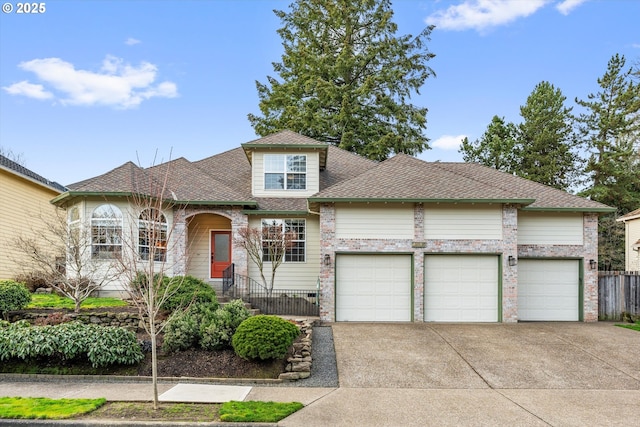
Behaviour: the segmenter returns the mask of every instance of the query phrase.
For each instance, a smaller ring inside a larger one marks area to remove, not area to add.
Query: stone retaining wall
[[[103,326],[107,326],[122,327],[135,332],[141,327],[138,313],[132,312],[106,312],[77,313],[73,312],[66,312],[60,317],[66,319],[63,321],[72,321],[76,320],[88,324],[97,324]],[[39,318],[43,321],[56,313],[62,313],[58,311],[49,313],[40,311],[35,312],[31,310],[20,310],[7,313],[10,322],[15,322],[19,320],[25,320],[32,324],[36,324]]]
[[[295,320],[301,331],[302,336],[301,340],[293,344],[294,350],[293,355],[287,359],[287,365],[285,369],[285,372],[279,375],[279,379],[289,381],[307,378],[311,375],[312,358],[311,354],[313,327],[313,322],[306,320]]]

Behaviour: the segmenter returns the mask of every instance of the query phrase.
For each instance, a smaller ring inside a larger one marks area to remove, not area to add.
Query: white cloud
[[[20,63],[19,67],[26,71],[32,72],[47,86],[59,93],[58,99],[62,104],[83,106],[102,105],[125,109],[136,107],[144,100],[154,97],[172,98],[178,96],[177,87],[174,83],[168,81],[153,85],[157,75],[157,67],[151,63],[143,62],[136,67],[125,63],[122,59],[107,55],[100,70],[96,72],[76,69],[73,64],[58,58],[35,59],[30,61]],[[16,91],[12,94],[27,96],[38,99],[45,99],[53,97],[53,93],[44,91],[44,87],[40,85],[34,85],[25,81],[20,83],[23,87],[31,90]],[[49,93],[49,97],[42,96]]]
[[[461,134],[463,135],[444,135],[440,137],[433,141],[431,145],[435,148],[439,148],[445,150],[455,150],[459,149],[462,141],[467,135]]]
[[[137,39],[130,37],[125,41],[125,44],[131,46],[131,45],[135,45],[141,43],[141,41]]]
[[[583,3],[584,3],[589,0],[564,0],[560,2],[560,3],[556,5],[556,9],[562,14],[564,15],[568,15],[571,11]]]
[[[638,49],[636,48],[640,48],[640,43],[634,43],[633,42],[632,47]]]
[[[430,24],[435,24],[438,28],[448,30],[464,30],[468,29],[483,30],[488,28],[507,24],[519,18],[529,16],[545,5],[550,0],[466,0],[460,4],[451,6],[445,10],[438,11],[426,18],[426,22]]]
[[[43,85],[32,84],[27,81],[22,81],[6,87],[2,87],[6,92],[12,95],[21,95],[36,99],[44,100],[53,98],[54,95],[51,92],[45,91]]]

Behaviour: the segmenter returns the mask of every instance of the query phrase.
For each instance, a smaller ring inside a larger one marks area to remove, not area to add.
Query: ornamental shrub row
[[[157,274],[154,277],[154,284],[156,288],[156,292],[160,294],[166,293],[168,296],[161,306],[162,309],[168,311],[174,311],[181,308],[185,308],[193,304],[209,304],[213,305],[213,310],[219,307],[215,291],[210,285],[200,279],[190,276],[176,276],[170,277]],[[147,275],[143,272],[139,272],[130,285],[133,289],[144,290],[148,287],[148,282]]]
[[[30,303],[31,299],[31,295],[25,285],[22,283],[10,280],[0,280],[0,313],[4,318],[7,311],[18,310],[22,309]]]
[[[218,304],[202,303],[194,304],[184,312],[176,315],[168,324],[166,328],[162,347],[165,352],[173,352],[198,347],[208,350],[216,350],[231,347],[231,340],[237,328],[243,321],[251,316],[241,300],[236,300],[218,308]]]
[[[43,326],[32,326],[26,321],[22,320],[14,323],[0,322],[0,360],[6,360],[16,358],[25,360],[46,357],[58,358],[64,360],[86,357],[94,367],[101,367],[113,364],[134,364],[140,362],[144,357],[134,333],[123,328],[73,322]]]

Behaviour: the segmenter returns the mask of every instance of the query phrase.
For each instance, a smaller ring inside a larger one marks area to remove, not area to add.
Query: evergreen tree
[[[278,31],[283,41],[284,53],[281,61],[272,64],[280,79],[268,76],[267,83],[256,82],[261,116],[249,114],[248,118],[257,134],[262,136],[284,129],[289,129],[319,140],[324,141],[375,160],[383,160],[395,153],[417,154],[428,148],[428,140],[424,134],[427,109],[408,103],[413,93],[418,93],[427,78],[436,75],[426,63],[435,56],[425,47],[433,27],[427,27],[415,37],[410,35],[396,36],[397,26],[392,20],[393,14],[389,0],[296,0],[289,12],[274,11],[284,25]]]
[[[638,144],[640,131],[640,83],[634,82],[632,69],[625,70],[625,57],[616,54],[609,60],[607,70],[598,81],[601,90],[595,94],[589,94],[586,100],[575,101],[586,110],[578,117],[580,137],[585,148],[590,154],[586,168],[591,184],[581,193],[595,200],[617,208],[617,213],[600,217],[599,226],[599,252],[601,268],[620,270],[624,268],[624,229],[622,224],[615,221],[617,215],[627,213],[640,207],[640,153]]]
[[[520,113],[523,120],[518,129],[518,141],[516,146],[517,174],[525,178],[560,189],[566,190],[576,183],[579,158],[575,151],[576,142],[573,133],[571,109],[563,105],[566,99],[559,88],[555,88],[551,83],[544,81],[536,86],[524,105],[520,109]]]
[[[496,169],[504,172],[515,173],[516,169],[515,164],[514,149],[516,141],[516,126],[512,123],[506,123],[504,117],[496,116],[493,117],[491,122],[482,136],[471,143],[466,136],[462,141],[462,145],[459,152],[463,154],[463,160],[466,162],[476,162]]]
[[[595,200],[618,208],[620,214],[639,208],[640,204],[640,174],[638,170],[638,141],[640,130],[640,85],[632,80],[632,69],[625,70],[625,57],[616,54],[609,61],[606,73],[598,81],[601,90],[595,94],[589,94],[586,100],[575,101],[586,110],[578,118],[580,135],[585,148],[590,154],[586,169],[590,179],[590,186],[582,193]]]

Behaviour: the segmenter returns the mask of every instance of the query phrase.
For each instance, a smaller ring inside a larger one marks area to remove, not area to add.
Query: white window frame
[[[302,230],[295,231],[297,238],[293,239],[292,240],[293,247],[287,250],[282,263],[302,263],[306,262],[306,229],[307,227],[305,219],[268,219],[266,218],[261,220],[261,227],[272,227],[274,224],[282,227],[282,235],[288,232],[294,232],[293,227],[299,227],[302,223]],[[263,252],[263,260],[266,262],[270,262],[268,254]]]
[[[151,251],[150,240],[155,242],[154,262],[165,262],[166,258],[168,234],[168,224],[164,213],[155,208],[148,208],[141,211],[138,220],[138,255],[141,260],[148,261]],[[152,220],[147,219],[143,219],[143,214],[148,211],[159,211],[146,216]],[[154,221],[154,219],[159,217],[160,221]]]
[[[264,186],[265,190],[283,190],[288,191],[303,190],[307,189],[307,154],[298,154],[294,155],[288,154],[264,154]],[[282,185],[272,185],[279,182]]]
[[[91,218],[91,258],[95,260],[110,260],[119,258],[122,253],[122,243],[123,215],[121,210],[117,206],[108,203],[98,206],[93,210]],[[108,216],[107,208],[111,211]],[[104,216],[95,216],[99,214]]]

